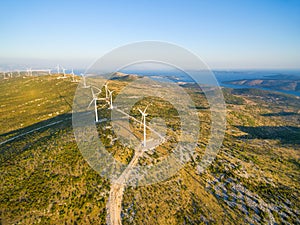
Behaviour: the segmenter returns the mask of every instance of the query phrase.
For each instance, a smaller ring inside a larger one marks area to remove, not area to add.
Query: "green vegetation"
[[[196,157],[182,168],[176,175],[161,183],[135,188],[128,187],[124,193],[122,216],[123,224],[267,224],[271,221],[278,224],[299,224],[300,195],[299,114],[299,99],[288,95],[250,89],[233,90],[225,89],[224,94],[227,104],[227,129],[223,145],[214,163],[202,175],[197,172],[197,164],[202,157]],[[4,80],[0,81],[0,116],[1,114],[0,142],[51,123],[57,123],[0,145],[0,224],[105,224],[106,216],[106,205],[111,184],[94,171],[83,158],[76,144],[71,125],[71,108],[73,97],[77,84],[65,79],[58,80],[55,76],[41,76]],[[192,86],[183,86],[194,101],[199,112],[201,136],[196,150],[201,156],[209,139],[210,115],[204,94],[196,91]],[[102,134],[101,139],[111,153],[120,161],[128,164],[133,154],[133,149],[122,146],[118,140],[111,142],[115,137],[109,121],[98,126],[98,131]],[[165,117],[166,111],[171,115],[170,120],[166,122],[169,136],[175,136],[172,143],[176,143],[176,135],[179,128],[177,113],[166,101],[153,102],[157,107],[149,108],[149,121],[155,117]],[[131,79],[116,80],[110,83],[116,95]],[[153,157],[160,158],[166,155],[170,146],[166,144],[159,147]],[[132,128],[137,136],[142,136],[138,125],[132,122]],[[139,102],[142,108],[154,99],[145,99]],[[99,115],[108,117],[109,113],[104,109],[99,109]],[[133,108],[130,113],[138,116],[137,108]],[[146,164],[147,158],[140,161]]]

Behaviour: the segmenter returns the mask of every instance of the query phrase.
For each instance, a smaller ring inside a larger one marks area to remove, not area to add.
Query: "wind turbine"
[[[73,67],[71,71],[72,78],[72,82],[76,82],[75,79],[75,75],[73,69]]]
[[[17,70],[18,76],[19,78],[21,76],[20,71],[21,70]]]
[[[83,79],[83,88],[88,88],[90,87],[86,85],[86,79],[85,74],[81,73],[81,75]]]
[[[8,77],[6,77],[6,72],[3,71],[2,74],[3,72],[3,79],[8,79]]]
[[[110,100],[109,105],[111,106],[108,108],[112,110],[113,108],[112,97],[112,93],[115,91],[110,91],[108,88],[107,91],[108,91]]]
[[[57,74],[61,73],[60,72],[60,68],[59,63],[56,67],[57,71]]]
[[[93,89],[94,88],[91,88],[92,96],[93,98],[88,107],[89,108],[92,104],[93,103],[94,103],[95,117],[95,122],[98,122],[99,121],[98,118],[97,104],[98,96],[101,92],[101,90],[99,90],[96,94]]]
[[[65,74],[66,69],[62,67],[63,73],[63,77],[66,78],[66,72]]]
[[[51,75],[51,69],[48,69],[48,74]]]
[[[106,99],[108,99],[108,82],[104,84],[105,89]]]
[[[143,110],[145,111],[143,111],[139,109],[138,109],[141,114],[142,114],[142,118],[141,123],[143,123],[143,146],[146,147],[146,116],[149,114],[146,114],[146,111],[149,105],[147,105],[145,109]]]
[[[28,76],[32,76],[33,75],[32,72],[31,68],[27,68],[27,74]]]

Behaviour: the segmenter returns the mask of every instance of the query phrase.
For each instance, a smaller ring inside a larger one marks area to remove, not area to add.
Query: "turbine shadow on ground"
[[[0,140],[1,142],[5,141],[7,136],[12,137],[29,132],[32,130],[49,125],[50,124],[60,121],[68,119],[71,119],[72,114],[70,113],[66,113],[38,122],[23,128],[18,129],[4,133],[0,134]]]
[[[26,149],[38,142],[42,142],[42,141],[50,138],[54,133],[69,127],[71,127],[71,113],[67,113],[45,120],[41,121],[23,128],[18,129],[16,130],[1,134],[0,137],[1,137],[0,148],[1,161],[4,161],[9,158],[14,157],[12,156],[21,152],[26,151]]]

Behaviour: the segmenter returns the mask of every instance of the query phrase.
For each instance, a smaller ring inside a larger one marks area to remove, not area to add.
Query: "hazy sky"
[[[147,40],[157,40],[175,43],[192,51],[201,57],[211,68],[300,68],[300,1],[285,0],[279,1],[275,0],[223,1],[204,0],[200,1],[166,1],[162,0],[152,1],[148,0],[126,1],[60,1],[56,0],[42,1],[25,0],[25,1],[11,0],[0,2],[0,63],[18,62],[29,63],[54,63],[67,62],[76,65],[88,66],[92,61],[114,48],[132,42]]]

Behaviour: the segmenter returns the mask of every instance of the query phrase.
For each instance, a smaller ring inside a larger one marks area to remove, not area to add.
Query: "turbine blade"
[[[98,91],[96,95],[100,94],[101,93],[101,89],[100,89],[97,87],[93,86],[93,88],[97,89]]]
[[[145,113],[149,105],[147,105],[143,112]]]
[[[88,106],[89,109],[91,105],[95,100],[94,97],[93,99]]]

